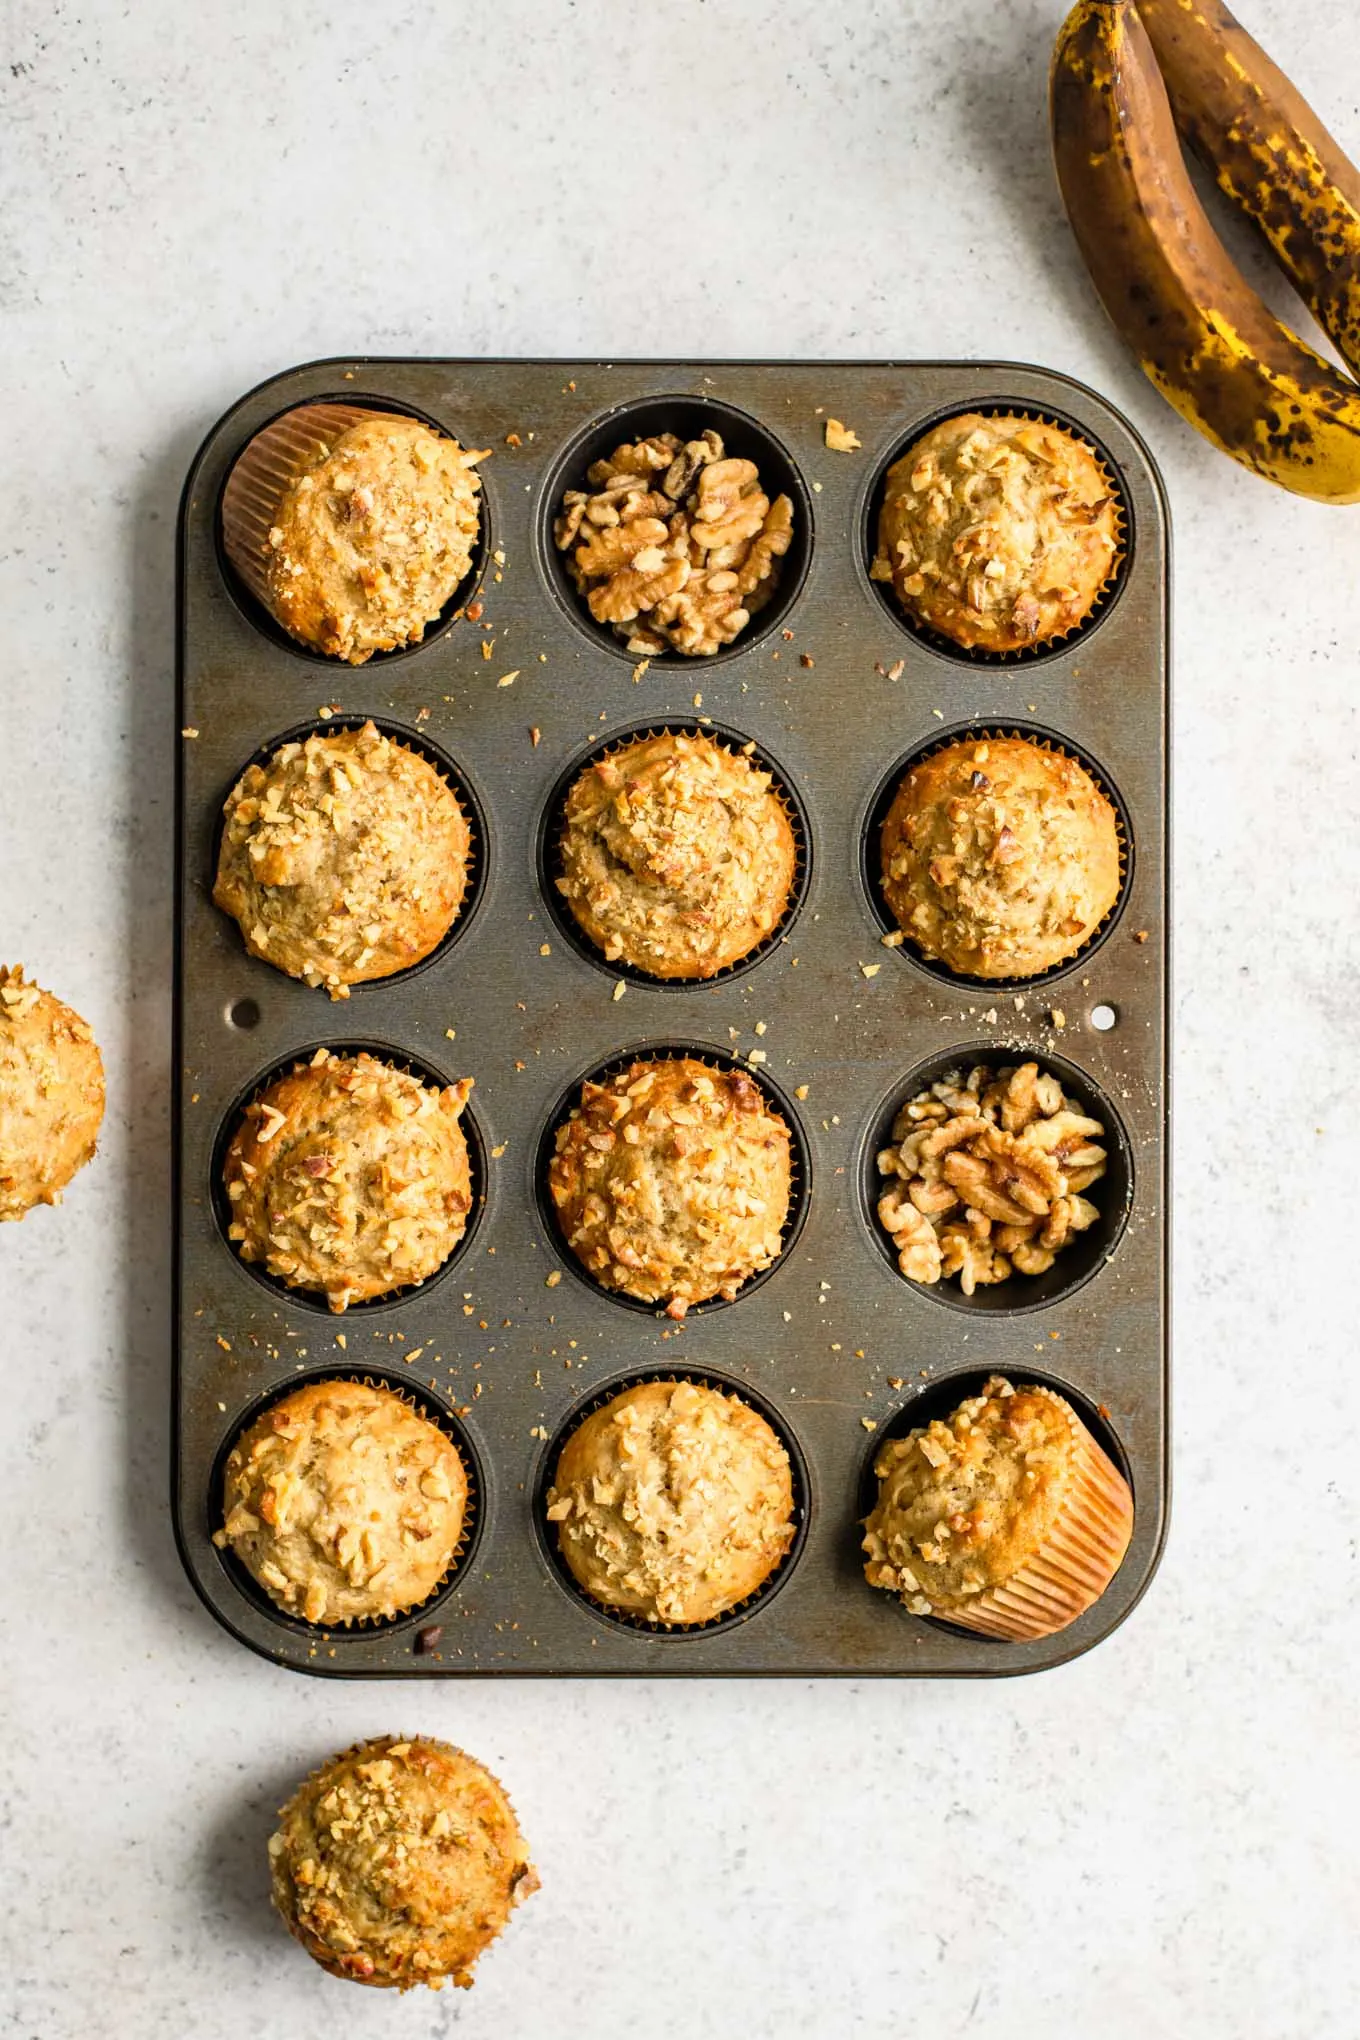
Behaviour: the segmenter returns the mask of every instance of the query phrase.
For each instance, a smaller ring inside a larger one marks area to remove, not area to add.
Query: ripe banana
[[[1360,174],[1294,86],[1218,0],[1136,0],[1163,76],[1180,132],[1213,173],[1221,189],[1263,233],[1280,264],[1351,368],[1360,373]]]
[[[1052,134],[1058,179],[1073,229],[1107,312],[1138,354],[1150,378],[1181,414],[1224,451],[1281,486],[1324,502],[1360,502],[1360,389],[1282,325],[1235,268],[1200,204],[1185,167],[1164,82],[1132,0],[1078,0],[1059,33],[1051,75]]]

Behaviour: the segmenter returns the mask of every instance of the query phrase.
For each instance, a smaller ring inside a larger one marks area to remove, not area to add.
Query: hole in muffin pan
[[[867,1128],[858,1168],[862,1217],[895,1279],[916,1293],[957,1311],[1020,1317],[1067,1299],[1096,1275],[1118,1248],[1132,1203],[1134,1175],[1131,1144],[1118,1112],[1094,1081],[1064,1057],[1037,1043],[1016,1047],[994,1040],[969,1042],[941,1052],[912,1068],[882,1101]],[[1056,1256],[1053,1266],[1038,1277],[1014,1273],[1002,1283],[978,1287],[971,1297],[964,1294],[956,1277],[944,1278],[932,1285],[913,1282],[900,1271],[893,1241],[877,1215],[877,1200],[891,1179],[879,1175],[876,1156],[888,1144],[898,1111],[913,1096],[955,1069],[966,1075],[978,1063],[995,1070],[1033,1060],[1042,1072],[1052,1072],[1085,1115],[1102,1122],[1107,1156],[1106,1173],[1083,1194],[1099,1211],[1098,1221]]]
[[[548,1187],[548,1169],[554,1154],[556,1130],[570,1115],[585,1082],[599,1082],[641,1060],[679,1060],[690,1057],[722,1070],[739,1071],[757,1085],[790,1129],[791,1203],[781,1236],[781,1250],[769,1267],[749,1277],[731,1300],[716,1296],[688,1307],[684,1323],[740,1303],[777,1274],[790,1257],[805,1222],[811,1190],[809,1152],[798,1114],[782,1089],[765,1072],[710,1044],[643,1041],[583,1070],[561,1094],[548,1114],[534,1152],[533,1183],[535,1205],[556,1261],[594,1296],[649,1318],[665,1318],[665,1302],[648,1302],[604,1286],[584,1268],[562,1234]]]
[[[608,1626],[640,1635],[679,1640],[734,1628],[765,1608],[793,1574],[805,1548],[809,1526],[811,1487],[806,1459],[795,1433],[773,1402],[742,1378],[709,1368],[655,1366],[620,1374],[583,1397],[568,1413],[545,1448],[532,1487],[531,1508],[535,1538],[546,1566],[574,1604]],[[555,1526],[548,1522],[546,1497],[562,1451],[571,1435],[596,1411],[625,1390],[652,1381],[687,1381],[738,1397],[767,1421],[787,1452],[790,1464],[795,1534],[788,1551],[763,1584],[735,1606],[702,1623],[676,1625],[610,1607],[590,1596],[578,1583],[560,1551]]]
[[[1001,395],[965,405],[951,404],[921,418],[897,440],[869,483],[861,511],[858,554],[866,583],[893,622],[916,642],[954,662],[986,667],[1032,665],[1065,653],[1089,636],[1113,609],[1126,583],[1136,541],[1132,505],[1119,465],[1090,427],[1057,410],[1019,402]],[[876,555],[879,520],[891,467],[928,433],[952,417],[975,413],[990,417],[1009,415],[1055,426],[1087,444],[1097,455],[1119,507],[1119,555],[1115,568],[1084,619],[1064,634],[1037,645],[1006,651],[962,647],[947,636],[914,619],[900,603],[890,583],[873,579],[870,570]]]
[[[303,1386],[326,1380],[366,1385],[391,1391],[443,1432],[457,1448],[467,1477],[468,1495],[461,1538],[450,1568],[426,1599],[390,1617],[369,1617],[347,1624],[312,1623],[277,1606],[232,1550],[213,1547],[218,1563],[241,1595],[274,1622],[295,1634],[323,1644],[350,1636],[369,1636],[425,1624],[460,1584],[476,1554],[485,1515],[483,1503],[487,1491],[480,1458],[467,1432],[445,1397],[377,1368],[312,1366],[280,1380],[257,1397],[230,1423],[214,1457],[206,1503],[208,1538],[223,1525],[222,1493],[227,1459],[238,1438],[266,1411]]]
[[[812,555],[813,519],[811,496],[794,461],[779,439],[754,417],[714,398],[678,394],[648,398],[619,406],[595,420],[571,442],[552,469],[539,506],[538,535],[542,571],[563,609],[592,643],[635,665],[646,657],[652,670],[703,672],[758,646],[786,619],[804,585]],[[773,596],[732,643],[713,653],[690,656],[675,652],[652,654],[630,651],[609,625],[596,622],[578,591],[552,532],[566,490],[590,487],[585,477],[590,466],[620,445],[669,431],[688,442],[708,427],[722,434],[725,455],[753,460],[759,471],[760,485],[771,501],[782,493],[792,498],[794,517],[792,537]]]
[[[1086,966],[1115,929],[1122,916],[1132,884],[1135,854],[1132,826],[1126,804],[1110,774],[1085,750],[1058,732],[1036,722],[999,719],[995,721],[962,723],[946,728],[902,756],[881,781],[865,815],[860,834],[861,878],[865,896],[878,927],[885,933],[902,933],[887,903],[881,877],[881,830],[904,774],[933,755],[963,741],[983,742],[1011,737],[1025,738],[1074,760],[1084,768],[1109,801],[1115,814],[1120,856],[1120,886],[1114,905],[1079,949],[1040,972],[1020,977],[984,977],[957,972],[941,961],[925,957],[908,934],[890,953],[949,987],[976,989],[983,993],[1020,993],[1035,990],[1073,969]]]
[[[267,766],[274,753],[286,743],[305,742],[309,737],[358,730],[370,721],[382,734],[428,761],[455,793],[469,828],[468,870],[463,900],[451,928],[429,954],[399,971],[349,986],[350,999],[368,992],[386,990],[406,982],[440,963],[464,936],[476,918],[484,897],[490,861],[488,825],[482,800],[461,767],[444,750],[413,729],[389,718],[359,714],[337,714],[325,720],[314,718],[290,727],[267,741],[238,769],[216,804],[210,863],[205,882],[209,898],[215,881],[225,824],[225,804],[246,770],[252,765]],[[249,959],[295,983],[303,982],[257,958]],[[232,916],[224,915],[244,952],[244,940]],[[317,996],[328,999],[325,987],[314,987]]]
[[[487,1197],[487,1150],[471,1101],[464,1106],[459,1122],[467,1144],[472,1202],[464,1234],[446,1260],[424,1282],[408,1284],[374,1298],[352,1302],[343,1313],[332,1312],[321,1293],[289,1286],[257,1262],[246,1262],[229,1236],[231,1212],[223,1180],[223,1166],[229,1144],[246,1107],[273,1082],[309,1060],[322,1048],[336,1057],[366,1052],[432,1085],[445,1089],[454,1079],[421,1058],[386,1042],[350,1037],[305,1043],[255,1077],[239,1094],[222,1119],[212,1147],[210,1193],[212,1209],[221,1241],[239,1270],[288,1307],[310,1311],[342,1329],[345,1320],[395,1307],[410,1298],[427,1296],[464,1258],[480,1228]]]
[[[1118,1010],[1105,1002],[1092,1007],[1088,1017],[1090,1025],[1098,1032],[1111,1032],[1118,1023]]]
[[[865,1591],[894,1601],[905,1619],[924,1622],[953,1636],[1006,1650],[1016,1648],[1014,1640],[963,1627],[940,1616],[914,1616],[883,1588],[872,1588],[863,1578],[864,1555],[860,1543],[864,1524],[877,1502],[879,1485],[873,1466],[884,1444],[906,1437],[913,1430],[946,1418],[963,1402],[981,1393],[988,1379],[1000,1374],[1015,1387],[1034,1385],[1046,1387],[1066,1399],[1133,1491],[1132,1468],[1117,1431],[1096,1405],[1064,1379],[1022,1363],[952,1372],[922,1384],[910,1393],[889,1418],[884,1419],[865,1452],[858,1485],[854,1533],[856,1562]]]
[[[418,642],[374,653],[362,665],[371,668],[418,653],[446,634],[480,591],[494,545],[487,489],[484,478],[478,493],[479,527],[468,572]],[[214,537],[220,574],[239,610],[261,635],[298,658],[338,674],[353,673],[363,669],[307,645],[283,628],[241,579],[226,552],[220,495],[214,519]],[[318,404],[340,404],[418,420],[443,437],[455,439],[465,450],[479,445],[480,441],[414,405],[400,403],[365,391],[325,392],[289,403],[260,423],[236,451],[238,458],[252,439],[293,409]],[[223,492],[235,464],[234,459],[223,478]]]
[[[543,898],[562,938],[580,955],[611,979],[623,979],[652,990],[687,993],[711,989],[747,975],[784,942],[802,909],[811,877],[811,833],[806,810],[789,774],[755,741],[727,724],[663,717],[626,727],[580,750],[561,773],[542,811],[536,835],[536,865]],[[664,733],[709,737],[740,753],[749,749],[752,761],[771,775],[790,822],[795,841],[795,868],[788,904],[777,925],[748,955],[708,977],[662,978],[623,961],[610,962],[577,923],[556,884],[562,872],[560,842],[566,798],[575,782],[590,765],[639,739]]]
[[[226,1010],[225,1017],[228,1025],[239,1031],[250,1031],[259,1025],[262,1016],[260,1006],[254,998],[246,997],[237,999],[230,1004]]]

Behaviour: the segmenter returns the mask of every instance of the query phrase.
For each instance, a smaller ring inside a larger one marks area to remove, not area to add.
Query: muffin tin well
[[[1160,483],[1141,441],[1099,397],[1062,377],[1010,364],[567,363],[349,360],[293,369],[242,399],[210,433],[187,481],[180,522],[175,1519],[186,1570],[218,1620],[255,1651],[301,1671],[365,1677],[514,1673],[998,1675],[1063,1662],[1108,1634],[1139,1598],[1161,1551],[1167,1495],[1167,524]],[[1057,1637],[1009,1645],[913,1615],[862,1579],[859,1536],[874,1445],[996,1371],[1067,1390],[1129,1471],[1138,1510],[1129,1555],[1102,1600]],[[455,780],[477,837],[476,885],[451,935],[428,961],[338,1003],[254,959],[210,897],[222,802],[246,763],[287,736],[371,717]],[[480,448],[484,531],[474,572],[422,644],[354,668],[310,654],[263,621],[222,562],[218,531],[222,484],[245,441],[286,406],[330,398],[408,411]],[[423,1286],[334,1315],[241,1264],[220,1225],[219,1158],[238,1111],[269,1075],[324,1046],[360,1045],[446,1079],[476,1079],[466,1119],[478,1191],[467,1240]],[[541,1181],[553,1130],[583,1075],[637,1055],[680,1051],[741,1061],[776,1097],[799,1147],[797,1204],[782,1257],[726,1307],[697,1307],[683,1326],[602,1290],[566,1256]],[[457,1431],[478,1491],[475,1541],[429,1604],[390,1625],[331,1631],[281,1615],[213,1547],[223,1455],[252,1414],[302,1380],[333,1372],[401,1387]],[[1039,733],[1090,763],[1118,806],[1126,844],[1120,905],[1080,956],[1029,983],[978,984],[884,946],[872,841],[891,772],[952,734],[1004,728]],[[560,1569],[539,1508],[561,1438],[608,1390],[655,1373],[693,1376],[747,1395],[792,1444],[799,1484],[799,1538],[769,1587],[730,1617],[688,1632],[620,1622],[587,1605]],[[801,865],[790,914],[754,956],[710,982],[675,985],[610,968],[567,924],[553,890],[552,819],[570,778],[592,754],[662,725],[754,744],[796,810]],[[1091,623],[1040,654],[979,659],[915,632],[868,575],[877,500],[889,462],[939,418],[962,409],[1022,410],[1074,428],[1101,451],[1124,505],[1125,558]],[[901,1101],[941,1069],[1032,1058],[1053,1069],[1108,1126],[1112,1167],[1093,1193],[1102,1223],[1042,1276],[965,1298],[908,1284],[877,1221],[874,1156]],[[795,500],[796,534],[775,599],[731,646],[709,658],[640,660],[588,616],[551,541],[560,494],[623,438],[711,424]],[[857,453],[826,448],[829,415],[859,434]]]

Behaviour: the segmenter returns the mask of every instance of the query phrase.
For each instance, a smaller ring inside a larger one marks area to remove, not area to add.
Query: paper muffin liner
[[[534,1503],[544,1537],[561,1580],[584,1604],[613,1623],[646,1634],[681,1637],[708,1633],[734,1626],[764,1604],[790,1574],[804,1547],[808,1518],[807,1487],[801,1460],[790,1434],[772,1406],[745,1386],[700,1370],[664,1368],[632,1374],[606,1383],[572,1412],[549,1444]],[[756,1588],[718,1614],[698,1622],[674,1621],[621,1607],[593,1593],[574,1574],[561,1547],[557,1524],[546,1521],[546,1495],[565,1447],[584,1423],[602,1408],[634,1388],[655,1384],[678,1385],[683,1383],[715,1391],[746,1406],[769,1426],[786,1455],[791,1475],[793,1536]]]
[[[879,794],[866,834],[872,903],[886,932],[900,934],[902,939],[892,945],[946,983],[986,991],[1006,992],[1033,989],[1086,960],[1104,941],[1120,917],[1127,900],[1132,868],[1130,828],[1121,794],[1101,766],[1048,730],[1016,723],[988,723],[942,733],[913,751],[894,771]],[[955,971],[941,958],[927,955],[896,919],[886,899],[881,850],[882,826],[906,774],[932,757],[964,744],[1021,740],[1081,768],[1105,798],[1114,814],[1118,863],[1118,889],[1110,907],[1072,954],[1028,975],[987,977]]]
[[[727,1076],[739,1071],[757,1085],[771,1111],[782,1120],[790,1133],[790,1181],[787,1213],[780,1231],[780,1250],[768,1264],[747,1276],[731,1299],[717,1294],[689,1305],[681,1322],[692,1322],[695,1316],[739,1302],[782,1265],[801,1230],[807,1207],[809,1172],[801,1123],[795,1111],[763,1069],[735,1056],[728,1058],[708,1047],[678,1043],[673,1039],[658,1045],[646,1042],[624,1050],[577,1079],[552,1110],[541,1135],[536,1176],[540,1204],[552,1238],[572,1272],[594,1292],[628,1308],[654,1316],[667,1314],[664,1300],[649,1300],[603,1282],[582,1263],[565,1237],[549,1187],[548,1174],[556,1148],[556,1133],[578,1110],[584,1085],[598,1084],[642,1061],[694,1061],[714,1076]]]
[[[339,434],[370,419],[388,415],[368,407],[326,402],[297,406],[261,429],[238,456],[224,487],[221,506],[222,540],[226,555],[251,594],[273,615],[268,588],[269,535],[286,492],[295,482],[325,459]]]
[[[663,718],[609,737],[577,760],[561,778],[550,799],[544,848],[544,890],[559,926],[582,954],[609,974],[656,990],[710,988],[750,971],[785,939],[805,897],[810,869],[808,825],[785,773],[758,743],[729,728],[697,720]],[[565,826],[566,801],[579,778],[597,764],[614,757],[634,744],[664,735],[703,737],[734,756],[743,757],[770,777],[770,788],[789,823],[794,843],[794,866],[783,908],[774,926],[745,953],[709,976],[663,976],[621,959],[610,961],[576,918],[554,884],[562,870],[561,842]]]
[[[1133,1500],[1128,1484],[1069,1403],[1054,1391],[1040,1386],[1036,1391],[1065,1414],[1075,1460],[1071,1488],[1064,1511],[1031,1559],[1006,1582],[960,1604],[936,1607],[933,1613],[953,1624],[1008,1641],[1028,1641],[1046,1637],[1066,1627],[1099,1599],[1120,1568],[1133,1531]]]
[[[435,1604],[451,1586],[475,1540],[482,1505],[476,1465],[438,1406],[402,1382],[366,1371],[334,1369],[296,1381],[257,1410],[249,1423],[240,1426],[220,1464],[219,1492],[213,1497],[215,1513],[221,1519],[227,1459],[248,1431],[271,1410],[285,1402],[298,1388],[325,1385],[353,1385],[390,1394],[440,1433],[454,1450],[464,1475],[466,1494],[458,1535],[440,1577],[422,1597],[384,1613],[368,1613],[315,1622],[277,1600],[268,1587],[258,1579],[229,1542],[223,1549],[276,1613],[321,1638],[339,1631],[375,1632],[391,1628]]]
[[[1023,665],[1056,652],[1090,629],[1109,605],[1121,583],[1128,558],[1129,517],[1124,486],[1111,460],[1085,430],[1051,412],[1024,405],[990,408],[966,406],[938,417],[888,464],[904,457],[932,429],[969,410],[990,421],[1005,420],[1044,424],[1090,453],[1107,485],[1115,508],[1114,549],[1105,575],[1094,592],[1085,612],[1072,625],[1027,645],[1004,650],[979,646],[965,647],[946,632],[918,617],[902,600],[892,582],[875,583],[895,614],[923,641],[953,658],[978,665],[999,667]],[[879,555],[878,533],[882,486],[876,491],[870,562]],[[880,482],[886,484],[887,467]]]

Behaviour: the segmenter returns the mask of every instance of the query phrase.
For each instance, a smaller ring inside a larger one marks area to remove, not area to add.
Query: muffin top
[[[561,1554],[584,1591],[607,1605],[668,1623],[703,1623],[753,1594],[782,1559],[793,1539],[793,1491],[789,1455],[766,1420],[738,1398],[688,1381],[649,1381],[626,1389],[586,1419],[567,1441],[547,1497],[549,1520],[557,1524]]]
[[[223,1496],[224,1527],[214,1534],[219,1548],[230,1548],[278,1606],[311,1622],[337,1624],[367,1617],[390,1617],[425,1600],[449,1569],[462,1533],[469,1487],[460,1455],[445,1433],[389,1390],[344,1380],[307,1383],[264,1412],[239,1438],[227,1458]]]
[[[338,1977],[378,1986],[471,1986],[475,1961],[503,1929],[515,1905],[539,1886],[512,1808],[499,1782],[476,1760],[449,1744],[427,1737],[382,1736],[349,1749],[308,1778],[282,1810],[269,1849],[274,1904],[294,1936],[319,1965]]]
[[[707,736],[664,732],[637,739],[586,768],[568,793],[561,844],[563,872],[557,883],[579,925],[610,962],[621,961],[661,978],[707,978],[742,958],[768,936],[784,914],[795,870],[795,845],[790,821],[769,773]]]
[[[441,941],[458,914],[467,887],[470,831],[454,791],[427,759],[381,733],[371,721],[356,729],[322,733],[282,745],[265,765],[251,764],[225,803],[214,901],[239,922],[250,952],[340,999],[354,983],[388,976],[424,958]]]
[[[1014,1387],[1001,1376],[993,1376],[980,1394],[961,1403],[948,1419],[934,1421],[884,1445],[874,1462],[880,1495],[864,1529],[865,1575],[870,1584],[896,1590],[913,1613],[945,1612],[1014,1577],[1034,1557],[1073,1498],[1081,1470],[1084,1429],[1068,1404],[1051,1390],[1037,1386]]]
[[[907,613],[964,647],[1007,652],[1043,643],[1071,629],[1087,615],[1117,560],[1119,516],[1109,481],[1094,451],[1077,437],[1048,424],[1018,416],[969,413],[944,419],[889,468],[872,577],[889,582]]]
[[[21,1220],[37,1203],[56,1204],[76,1171],[93,1157],[104,1110],[104,1077],[101,1056],[89,1026],[68,1006],[26,979],[22,966],[0,966],[0,1222]]]
[[[667,1301],[668,1315],[681,1319],[690,1305],[718,1296],[730,1300],[751,1275],[769,1266],[779,1253],[791,1195],[791,1131],[755,1082],[741,1069],[723,1070],[688,1057],[635,1062],[624,1070],[583,1085],[580,1103],[558,1129],[548,1182],[558,1221],[570,1247],[597,1282],[647,1302]]]
[[[1037,974],[1076,954],[1114,905],[1120,889],[1120,851],[1115,809],[1079,762],[1022,737],[991,737],[954,743],[912,766],[902,780],[880,832],[884,896],[894,917],[923,955],[961,973],[988,978],[1018,978]]]
[[[268,605],[279,623],[306,644],[357,666],[379,652],[419,641],[468,573],[479,526],[477,454],[410,417],[374,414],[344,428],[288,486],[275,508],[265,572]]]
[[[465,1232],[472,1199],[468,1150],[459,1119],[472,1087],[471,1078],[440,1089],[364,1051],[349,1057],[323,1050],[272,1083],[247,1106],[227,1151],[223,1173],[231,1214],[229,1235],[247,1261],[258,1261],[290,1287],[323,1292],[332,1311],[430,1277],[446,1259]]]

